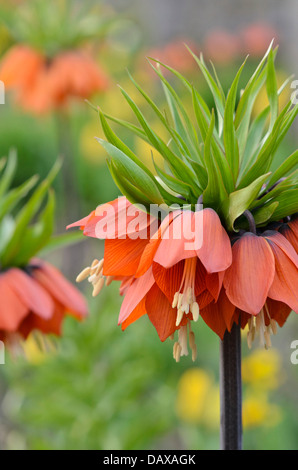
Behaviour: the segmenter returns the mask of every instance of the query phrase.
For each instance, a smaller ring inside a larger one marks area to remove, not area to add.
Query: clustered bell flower
[[[37,0],[33,2],[24,2],[14,10],[9,9],[6,15],[6,21],[14,42],[5,53],[0,62],[0,78],[3,82],[7,91],[12,91],[16,103],[21,109],[38,115],[56,111],[65,110],[71,101],[78,100],[90,99],[93,94],[105,91],[109,84],[109,79],[97,59],[86,44],[86,39],[94,41],[106,31],[110,20],[102,10],[99,20],[94,14],[98,7],[86,9],[86,5],[66,1],[62,6],[57,1],[46,3],[41,0]]]
[[[51,243],[55,244],[52,237],[55,202],[54,193],[50,190],[50,186],[60,167],[60,162],[56,163],[46,179],[36,186],[37,178],[34,176],[20,186],[10,189],[11,182],[16,170],[17,160],[15,153],[11,152],[8,158],[0,160],[0,229],[1,233],[0,256],[0,294],[1,298],[0,313],[0,340],[12,351],[18,350],[31,333],[60,336],[65,318],[69,315],[80,321],[86,317],[88,312],[86,300],[82,295],[64,276],[55,266],[39,257],[39,252]],[[22,201],[27,196],[31,193],[26,203]],[[46,198],[47,200],[42,210],[40,209]],[[18,212],[14,212],[15,206],[19,207]]]
[[[284,160],[276,170],[275,161],[276,152],[297,114],[298,108],[290,102],[279,112],[279,96],[288,83],[277,89],[274,61],[276,53],[271,44],[267,52],[243,89],[239,93],[239,83],[244,64],[240,68],[226,95],[217,76],[210,73],[202,58],[193,55],[213,95],[214,109],[209,109],[203,97],[186,78],[172,68],[159,62],[157,67],[151,65],[162,82],[171,118],[163,113],[142,88],[131,78],[136,87],[163,125],[169,136],[167,143],[158,136],[136,104],[123,89],[123,95],[135,114],[140,126],[125,122],[97,110],[107,141],[97,139],[107,152],[109,169],[124,197],[100,206],[85,218],[68,227],[80,226],[86,236],[105,239],[104,260],[96,260],[77,277],[79,282],[87,278],[93,286],[93,295],[97,295],[105,284],[121,280],[120,294],[124,297],[120,311],[119,322],[124,329],[146,313],[162,341],[177,334],[173,350],[173,358],[177,361],[191,349],[193,361],[197,355],[192,324],[201,317],[220,338],[236,324],[248,329],[247,339],[249,347],[257,334],[266,349],[271,345],[270,335],[276,333],[277,325],[282,326],[292,310],[298,313],[297,283],[298,279],[298,225],[297,150]],[[110,126],[108,120],[114,121],[150,144],[164,160],[164,168],[159,167],[154,159],[156,175],[152,174],[127,145],[119,139]],[[191,96],[193,104],[193,118],[186,110],[182,99],[162,73],[160,67],[165,67]],[[253,116],[252,111],[259,92],[266,87],[269,104],[259,116]],[[165,218],[151,216],[151,204],[167,206]],[[181,236],[175,236],[182,226]]]

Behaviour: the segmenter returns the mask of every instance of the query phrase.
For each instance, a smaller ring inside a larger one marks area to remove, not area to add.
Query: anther
[[[85,267],[77,277],[76,280],[77,283],[81,282],[87,278],[90,274],[90,267],[86,267],[86,269]]]

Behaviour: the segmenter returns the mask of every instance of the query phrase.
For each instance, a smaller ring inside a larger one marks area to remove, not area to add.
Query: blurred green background
[[[35,343],[28,341],[25,357],[6,357],[6,366],[0,366],[0,449],[219,449],[219,379],[218,374],[219,340],[201,319],[196,326],[198,358],[194,364],[187,356],[177,365],[172,358],[172,344],[170,340],[162,344],[149,320],[144,316],[124,332],[116,325],[121,301],[117,292],[118,286],[113,284],[93,300],[89,286],[82,286],[90,307],[90,317],[81,324],[69,319],[65,322],[63,338],[55,341],[55,350],[45,354],[36,349]],[[177,2],[123,2],[101,2],[101,14],[115,19],[101,38],[93,37],[95,58],[110,79],[109,89],[92,97],[91,102],[110,114],[126,120],[133,119],[121,96],[117,83],[130,93],[140,106],[144,105],[129,79],[126,67],[156,101],[161,97],[160,86],[147,63],[146,56],[153,56],[185,73],[201,90],[212,103],[199,73],[182,44],[186,42],[197,52],[201,51],[215,62],[218,72],[227,87],[244,56],[250,51],[251,57],[242,78],[244,84],[274,35],[280,38],[278,69],[280,83],[294,71],[289,58],[291,49],[290,36],[285,19],[279,21],[283,2],[271,2],[276,9],[268,17],[264,1],[262,17],[255,1],[255,17],[251,13],[244,25],[237,20],[251,1],[225,2],[229,8],[219,21],[223,6],[212,17],[216,2],[184,2],[183,14]],[[273,349],[264,352],[256,343],[250,352],[243,336],[243,408],[245,449],[298,449],[298,411],[297,407],[298,367],[290,363],[291,342],[298,338],[298,324],[293,313],[284,327],[273,340]],[[99,204],[117,197],[118,192],[105,164],[105,153],[93,137],[103,135],[96,112],[82,99],[71,102],[68,109],[67,141],[73,176],[75,194],[65,194],[62,174],[55,182],[58,204],[56,233],[64,232],[66,225],[86,215]],[[0,106],[0,155],[7,155],[10,148],[17,148],[20,166],[14,184],[19,184],[35,173],[45,176],[61,151],[56,112],[40,116],[24,111],[14,104],[13,94],[6,94],[6,105]],[[72,282],[84,266],[103,253],[103,242],[87,239],[72,247],[58,251],[50,258]],[[151,165],[151,148],[118,129],[123,139],[130,144],[144,161]],[[2,56],[14,43],[15,39],[3,16],[0,37]],[[298,145],[294,128],[280,154],[280,160]],[[256,113],[266,106],[266,94],[260,96]],[[206,27],[195,29],[195,14],[199,24]],[[152,31],[152,18],[157,21]],[[192,18],[188,28],[187,18]],[[287,10],[290,22],[291,10]]]

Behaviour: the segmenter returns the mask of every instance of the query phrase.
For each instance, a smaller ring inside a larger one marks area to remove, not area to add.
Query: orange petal
[[[279,247],[292,262],[297,266],[298,266],[298,256],[295,250],[290,242],[280,233],[276,231],[265,231],[262,236],[269,242],[272,248],[273,244]]]
[[[50,319],[45,319],[38,316],[32,313],[23,321],[19,328],[20,333],[26,338],[34,330],[38,330],[46,334],[54,334],[61,337],[62,331],[63,321],[65,317],[66,313],[65,308],[61,304],[57,303],[55,306],[54,313]]]
[[[298,219],[295,219],[295,220],[288,223],[289,224],[284,224],[279,228],[279,232],[289,241],[297,253],[298,253]]]
[[[0,305],[0,330],[12,332],[17,330],[19,325],[22,321],[29,313],[28,307],[23,303],[19,297],[8,284],[6,281],[6,275],[2,274],[0,277],[0,296],[1,300]]]
[[[120,311],[119,315],[118,324],[120,324],[124,322],[134,310],[146,295],[153,285],[155,281],[152,272],[152,268],[150,268],[145,275],[137,279],[131,284],[126,293]]]
[[[50,264],[43,261],[38,261],[41,267],[33,269],[32,275],[41,286],[58,302],[64,306],[64,308],[79,319],[86,316],[88,311],[85,299],[77,288],[76,288],[64,277],[60,271]]]
[[[135,275],[136,271],[137,271],[142,254],[145,248],[148,243],[148,239],[140,239],[132,240],[129,238],[124,239],[106,240],[105,241],[103,274],[107,276],[111,275],[120,276],[130,276]]]
[[[152,264],[157,251],[161,242],[162,238],[167,231],[174,217],[174,213],[172,212],[163,220],[158,229],[154,234],[150,234],[150,239],[148,245],[146,246],[141,258],[138,269],[136,273],[136,278],[144,274]],[[150,228],[151,229],[153,225],[151,225]]]
[[[220,272],[218,273],[206,273],[205,279],[206,285],[207,288],[214,298],[215,301],[217,301],[222,287],[224,275],[224,272]]]
[[[224,271],[231,265],[232,259],[231,243],[228,235],[221,223],[220,218],[214,210],[208,208],[201,211],[195,212],[196,226],[202,227],[202,244],[200,248],[195,251],[209,273]]]
[[[82,231],[83,229],[84,231],[85,227],[90,219],[95,216],[95,211],[92,211],[89,215],[71,224],[66,227],[67,229],[75,227],[80,227]]]
[[[123,331],[130,325],[141,317],[146,314],[146,297],[143,297],[143,298],[139,304],[137,306],[131,313],[128,317],[122,324],[121,326]]]
[[[159,245],[153,260],[165,268],[169,268],[173,266],[183,259],[187,259],[196,256],[196,252],[193,246],[194,240],[194,212],[188,211],[177,211],[173,213],[173,219],[171,223],[169,223],[167,228],[163,233],[161,242]]]
[[[268,298],[266,302],[269,312],[271,319],[272,319],[276,320],[280,327],[282,327],[286,321],[292,310],[289,306],[284,303]]]
[[[180,261],[172,267],[167,269],[160,265],[154,262],[152,266],[152,270],[154,277],[155,281],[159,288],[167,298],[170,303],[172,304],[175,293],[180,289],[184,268],[184,261]]]
[[[200,312],[200,314],[206,324],[222,339],[226,330],[226,324],[223,316],[222,311],[219,310],[218,304],[213,302],[208,305],[203,309]]]
[[[54,304],[51,297],[32,277],[21,270],[16,268],[11,268],[6,275],[6,281],[20,299],[29,310],[46,319],[50,318],[52,316],[54,309]]]
[[[221,311],[226,325],[229,332],[230,331],[232,327],[235,322],[235,314],[236,308],[229,300],[225,292],[225,288],[222,288],[217,302],[218,304],[219,311]]]
[[[240,309],[251,314],[257,315],[261,310],[264,305],[268,292],[273,281],[275,270],[274,256],[269,245],[264,238],[256,236],[251,233],[247,233],[234,243],[232,248],[233,262],[230,268],[226,271],[223,283],[230,302]]]
[[[177,328],[176,325],[176,318],[177,310],[172,308],[170,303],[167,298],[158,287],[155,283],[148,293],[146,297],[146,309],[149,319],[156,329],[158,334],[161,341],[165,341],[170,335],[174,333]]]
[[[206,289],[196,297],[196,300],[199,305],[200,310],[203,309],[207,306],[214,301],[214,298],[210,292]]]
[[[295,263],[286,255],[284,250],[268,239],[275,258],[275,275],[271,286],[268,293],[268,296],[273,299],[287,304],[291,309],[298,313],[298,293],[297,288],[298,282],[298,257],[294,251],[297,258],[297,262]]]

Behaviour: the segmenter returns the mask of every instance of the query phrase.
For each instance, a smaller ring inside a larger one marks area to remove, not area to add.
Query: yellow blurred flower
[[[204,371],[198,368],[191,368],[185,372],[181,377],[178,386],[178,390],[176,404],[176,413],[181,420],[192,423],[197,423],[202,421],[206,408],[206,403],[211,390],[212,390],[213,382],[212,378]]]
[[[44,335],[40,334],[36,331],[29,335],[27,339],[22,343],[22,348],[26,358],[29,363],[33,364],[38,365],[42,363],[46,360],[48,356],[56,352],[56,348],[54,342],[49,339]]]
[[[253,110],[253,115],[258,116],[265,108],[269,106],[269,103],[267,95],[266,86],[263,86],[256,100]],[[292,92],[286,86],[285,88],[279,97],[279,108],[282,109],[286,105],[290,98]],[[278,88],[281,87],[288,77],[283,71],[277,71],[276,75],[277,83]]]
[[[281,412],[280,408],[276,405],[269,402],[267,393],[257,393],[253,390],[251,390],[248,396],[244,399],[243,404],[243,428],[246,429],[250,428],[259,427],[275,426],[279,422],[281,418]]]
[[[260,349],[254,351],[248,356],[243,359],[242,368],[242,372],[243,382],[254,385],[254,387],[269,390],[278,388],[282,380],[281,365],[281,359],[278,351],[273,349],[267,350]]]

